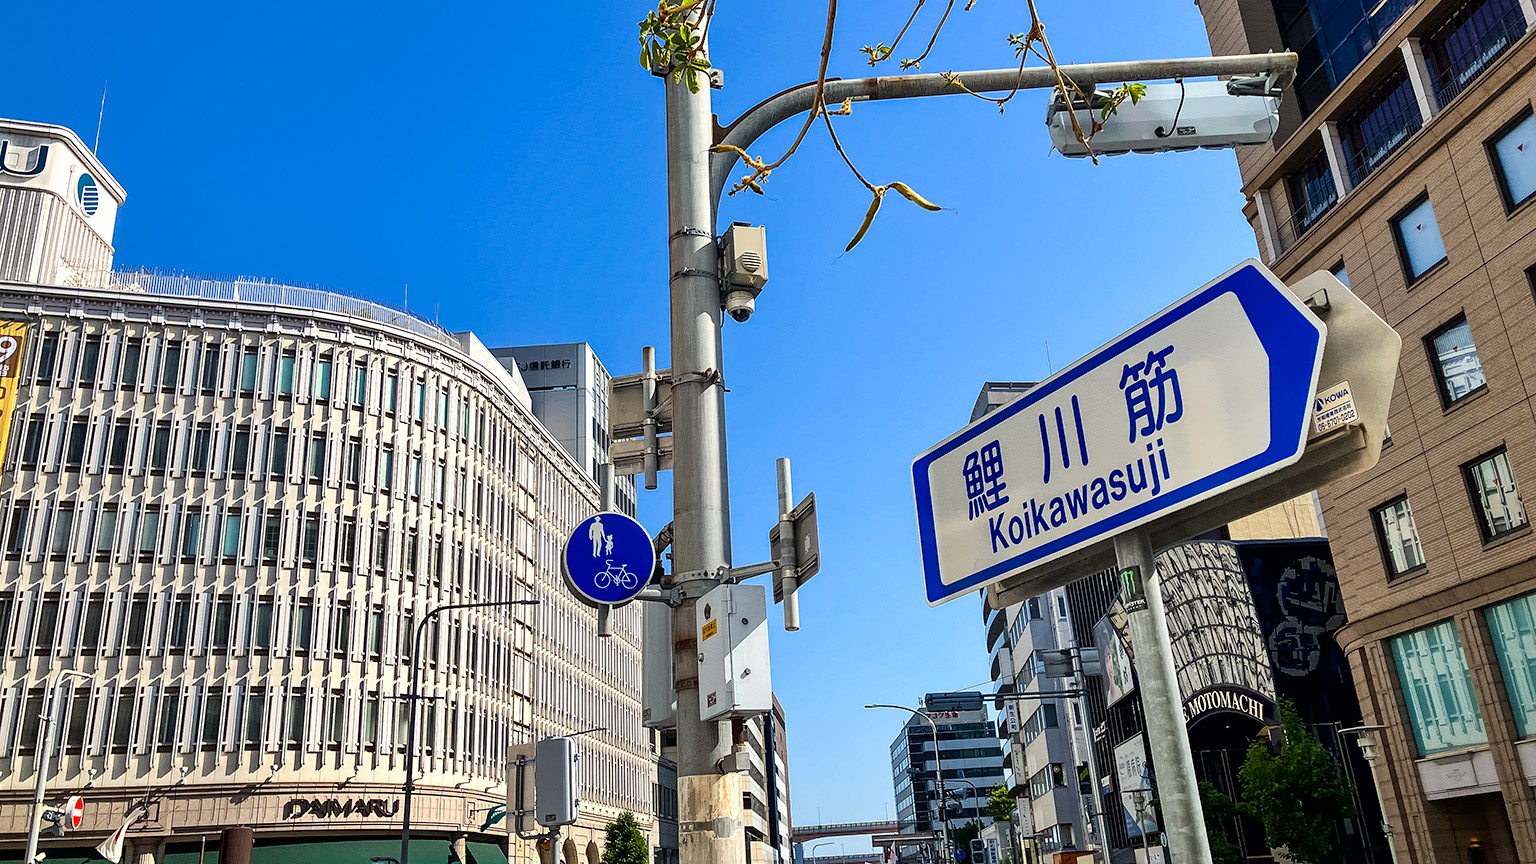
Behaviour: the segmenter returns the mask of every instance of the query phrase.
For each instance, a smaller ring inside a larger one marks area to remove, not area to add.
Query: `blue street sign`
[[[1324,325],[1258,261],[1248,261],[923,453],[912,465],[927,600],[932,606],[1056,559],[1295,463],[1305,450],[1326,332]]]
[[[954,857],[956,862],[963,862],[967,859],[967,854],[966,850],[957,847],[954,852]]]
[[[579,523],[565,543],[562,558],[567,583],[578,596],[593,605],[621,605],[629,602],[642,591],[652,576],[656,559],[652,540],[639,522],[623,514],[603,511]]]

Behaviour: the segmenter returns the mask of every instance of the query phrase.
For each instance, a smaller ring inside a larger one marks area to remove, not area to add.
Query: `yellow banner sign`
[[[28,326],[26,322],[14,321],[0,321],[0,460],[4,457],[8,443],[12,415],[15,404],[20,374],[20,367]]]

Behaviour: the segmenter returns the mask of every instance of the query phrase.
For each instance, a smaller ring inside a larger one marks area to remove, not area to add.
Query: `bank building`
[[[39,719],[50,689],[57,694],[48,802],[81,793],[89,801],[81,828],[41,843],[50,863],[83,860],[137,808],[122,858],[135,864],[361,862],[398,857],[411,669],[421,670],[418,785],[412,809],[412,862],[533,863],[541,853],[497,822],[508,745],[600,727],[581,737],[582,821],[564,833],[564,861],[597,864],[603,825],[627,809],[652,833],[657,758],[640,717],[640,621],[636,607],[616,610],[612,638],[597,637],[594,616],[563,587],[557,560],[564,536],[600,504],[592,467],[606,457],[604,436],[558,435],[543,421],[512,349],[496,350],[384,304],[326,289],[242,279],[112,270],[112,229],[126,192],[69,129],[0,119],[0,650],[0,860],[21,860],[39,758]],[[540,604],[443,613],[416,648],[410,636],[428,611],[443,605],[529,599]],[[579,365],[593,394],[606,393],[606,374],[588,350]],[[606,413],[598,397],[545,403]],[[565,427],[606,429],[597,416]],[[632,483],[617,499],[633,509]]]

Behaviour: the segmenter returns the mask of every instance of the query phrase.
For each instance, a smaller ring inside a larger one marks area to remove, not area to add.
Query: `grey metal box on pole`
[[[538,824],[543,827],[571,824],[577,821],[580,802],[578,765],[580,748],[573,737],[555,737],[539,741],[534,752],[537,766],[535,783],[536,799],[535,806]]]
[[[739,718],[769,713],[773,705],[769,661],[766,590],[764,586],[725,583],[714,588],[698,600],[697,633],[699,660],[699,705],[701,719]]]
[[[647,602],[641,604],[642,628],[642,724],[649,728],[676,728],[677,698],[673,685],[672,609],[661,603]]]

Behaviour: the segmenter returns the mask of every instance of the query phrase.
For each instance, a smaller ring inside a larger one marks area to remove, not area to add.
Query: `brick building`
[[[1521,0],[1200,0],[1214,54],[1294,49],[1301,56],[1296,81],[1286,91],[1280,132],[1269,145],[1239,152],[1247,215],[1267,264],[1286,282],[1330,269],[1403,336],[1404,345],[1390,416],[1390,443],[1375,470],[1319,490],[1350,622],[1338,635],[1350,661],[1366,725],[1361,742],[1371,755],[1397,862],[1536,862],[1536,570],[1536,543],[1522,499],[1521,482],[1536,482],[1536,124],[1531,107],[1536,88],[1536,4]]]

